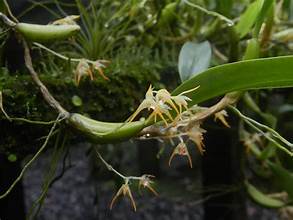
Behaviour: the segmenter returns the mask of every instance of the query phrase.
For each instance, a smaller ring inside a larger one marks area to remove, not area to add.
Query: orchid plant
[[[68,112],[53,96],[39,77],[34,67],[31,55],[32,46],[35,46],[62,59],[77,64],[73,76],[77,86],[85,76],[93,80],[96,72],[104,79],[112,83],[104,73],[104,69],[111,63],[107,60],[92,60],[85,58],[74,58],[68,57],[43,45],[48,41],[73,37],[80,28],[77,23],[78,15],[73,15],[54,21],[47,25],[33,25],[19,22],[7,7],[8,14],[0,13],[0,17],[8,30],[17,35],[22,43],[25,51],[25,64],[33,80],[40,90],[44,99],[58,114],[56,121],[50,122],[38,122],[10,117],[5,111],[4,97],[0,90],[0,109],[6,118],[11,121],[21,120],[31,123],[52,125],[50,132],[43,145],[33,158],[27,163],[19,176],[4,194],[0,195],[0,199],[8,195],[15,185],[22,177],[24,172],[43,150],[47,144],[57,125],[61,123],[71,127],[97,144],[102,144],[122,141],[132,138],[152,138],[170,141],[174,146],[168,162],[169,166],[176,157],[181,157],[187,160],[188,167],[193,168],[192,160],[188,147],[188,141],[196,146],[201,155],[205,154],[204,134],[209,131],[202,128],[206,118],[213,117],[215,121],[220,121],[225,127],[230,128],[227,118],[231,113],[239,117],[243,124],[239,129],[242,136],[243,143],[254,156],[260,159],[282,181],[293,183],[292,172],[277,165],[278,157],[277,153],[269,157],[264,156],[265,140],[272,144],[275,151],[280,151],[293,158],[293,144],[280,135],[275,129],[264,123],[259,122],[243,114],[237,107],[238,101],[242,99],[248,100],[250,94],[246,91],[260,89],[293,87],[293,56],[273,57],[261,58],[261,51],[268,51],[268,41],[277,39],[284,43],[292,39],[292,30],[285,33],[276,24],[274,29],[274,20],[281,19],[278,15],[283,1],[270,1],[254,0],[249,5],[241,16],[232,20],[217,12],[211,11],[199,5],[189,1],[175,2],[166,5],[162,12],[162,16],[168,13],[174,14],[177,7],[184,9],[199,11],[217,23],[212,27],[219,31],[227,28],[231,33],[232,46],[245,44],[243,59],[235,62],[221,64],[210,68],[210,62],[212,53],[223,62],[227,62],[227,56],[217,49],[212,47],[208,41],[197,43],[188,40],[193,32],[181,37],[186,40],[179,54],[178,69],[182,82],[174,91],[170,92],[164,88],[156,89],[151,84],[146,92],[145,97],[134,112],[124,121],[119,123],[101,122],[79,114]],[[98,147],[94,147],[97,156],[107,169],[122,178],[123,183],[109,204],[111,210],[120,196],[128,197],[134,210],[137,209],[131,190],[131,183],[137,180],[139,189],[146,188],[156,196],[159,195],[153,185],[153,174],[144,174],[140,176],[125,176],[115,169],[102,157]],[[280,190],[285,191],[290,199],[284,202],[280,199],[273,199],[246,182],[247,190],[253,199],[264,206],[279,207],[285,207],[293,200],[292,184],[283,184]],[[216,104],[206,107],[199,106],[202,102],[219,96],[223,96]],[[154,24],[163,25],[156,16],[150,16],[151,21],[145,24],[150,29]],[[250,106],[263,117],[267,116],[259,110],[258,106],[250,101]],[[145,109],[151,113],[145,118],[137,119]],[[230,59],[234,58],[236,48],[231,48]],[[168,40],[178,41],[178,38],[164,37]],[[203,30],[207,36],[214,30]],[[274,34],[272,30],[280,30]],[[169,21],[165,18],[164,23]]]

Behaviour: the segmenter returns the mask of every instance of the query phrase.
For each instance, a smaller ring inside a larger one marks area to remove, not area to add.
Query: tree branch
[[[5,24],[10,27],[13,27],[17,24],[11,20],[4,14],[0,12],[0,17]]]
[[[23,38],[23,44],[25,53],[24,57],[25,61],[25,64],[31,75],[33,80],[37,85],[39,88],[46,102],[58,112],[61,116],[66,118],[67,117],[69,116],[69,112],[64,109],[60,104],[51,94],[46,87],[39,78],[37,73],[36,72],[33,67],[32,60],[30,52],[30,49],[26,41]]]

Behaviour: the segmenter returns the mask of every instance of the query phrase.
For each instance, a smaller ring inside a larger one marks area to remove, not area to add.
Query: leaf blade
[[[186,81],[179,86],[173,91],[172,95],[177,95],[183,92],[199,86],[201,87],[192,93],[187,94],[188,97],[192,99],[190,106],[227,93],[234,91],[257,89],[293,87],[293,56],[285,56],[279,57],[266,58],[243,61],[221,65],[211,68],[206,71],[201,73]]]
[[[246,180],[245,184],[247,192],[252,199],[258,204],[268,208],[281,208],[287,205],[286,204],[280,200],[272,198],[262,192],[252,185],[247,181]]]
[[[180,52],[179,57],[178,68],[181,80],[183,82],[188,79],[197,74],[205,70],[209,67],[212,53],[211,46],[209,42],[207,41],[203,41],[205,42],[198,43],[190,42],[186,42],[183,46]]]
[[[288,194],[292,202],[293,198],[293,173],[280,165],[277,164],[272,162],[270,162],[268,163],[274,176],[278,182],[278,183],[282,190],[286,191]]]
[[[247,34],[248,34],[251,29],[251,28],[255,23],[261,10],[264,0],[256,0],[256,1],[250,4],[245,11],[241,16],[236,26],[236,30],[240,37],[241,38],[242,38]]]

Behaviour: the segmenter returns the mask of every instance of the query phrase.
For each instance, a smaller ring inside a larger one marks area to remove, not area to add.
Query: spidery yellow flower
[[[225,110],[221,110],[223,111],[220,111],[214,114],[214,121],[220,120],[221,123],[225,126],[229,128],[230,128],[230,126],[226,119],[227,116],[228,118],[228,114]]]
[[[173,152],[170,157],[169,162],[169,166],[171,166],[171,163],[175,155],[186,156],[188,159],[190,167],[191,168],[193,167],[192,162],[192,160],[187,147],[185,143],[184,142],[180,142],[175,148]]]
[[[109,61],[103,60],[98,60],[94,62],[90,61],[86,59],[81,59],[78,64],[75,71],[75,80],[77,85],[79,85],[81,78],[85,76],[89,76],[91,80],[94,80],[94,74],[93,76],[95,69],[105,80],[109,80],[109,78],[104,75],[102,68],[105,68],[108,62]]]
[[[200,153],[203,155],[203,154],[205,151],[203,141],[203,133],[207,132],[199,126],[201,125],[199,124],[197,124],[191,128],[187,133],[189,140],[193,141],[196,145]]]
[[[133,121],[140,112],[145,109],[151,110],[153,111],[149,117],[150,118],[154,118],[155,122],[157,121],[157,117],[159,116],[164,122],[167,126],[168,124],[168,123],[164,115],[166,115],[170,120],[174,120],[173,119],[169,112],[170,108],[170,107],[162,102],[162,100],[159,100],[155,98],[153,89],[151,85],[150,86],[147,92],[146,93],[145,98],[134,113],[131,115],[127,121],[128,122],[129,122]]]
[[[128,180],[125,181],[125,182],[120,188],[113,198],[110,204],[110,210],[112,209],[115,202],[120,195],[129,197],[130,200],[133,207],[134,211],[136,211],[136,205],[134,200],[130,189],[129,186]]]
[[[175,110],[175,111],[179,117],[180,116],[184,108],[186,111],[188,108],[188,101],[192,100],[183,94],[185,94],[193,91],[200,87],[199,86],[190,90],[184,92],[176,96],[172,96],[166,89],[161,89],[157,91],[154,91],[151,85],[146,93],[145,98],[141,103],[135,112],[128,118],[126,122],[130,122],[134,120],[140,112],[144,110],[145,109],[152,110],[152,112],[149,117],[149,119],[154,118],[155,123],[156,122],[158,117],[163,120],[163,121],[167,127],[169,125],[167,119],[172,122],[174,120],[170,112],[171,110]],[[153,95],[156,94],[155,96]]]
[[[158,196],[158,194],[151,185],[153,184],[153,181],[150,179],[155,177],[156,176],[146,174],[142,176],[139,182],[139,192],[143,186],[143,188],[147,188],[156,196]]]

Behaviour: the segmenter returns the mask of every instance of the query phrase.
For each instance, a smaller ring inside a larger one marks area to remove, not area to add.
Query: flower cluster
[[[175,155],[184,156],[186,156],[188,159],[190,167],[191,168],[193,167],[192,162],[192,160],[187,147],[185,143],[184,142],[180,142],[175,148],[169,159],[169,166],[171,166],[171,163]]]
[[[214,121],[215,121],[219,120],[222,124],[228,128],[230,128],[230,126],[227,121],[226,118],[227,116],[228,118],[228,114],[225,110],[221,110],[223,111],[220,111],[214,114]]]
[[[112,209],[115,202],[120,195],[124,196],[128,196],[132,204],[134,211],[136,211],[136,204],[133,198],[129,185],[129,181],[128,178],[125,182],[120,188],[113,198],[110,204],[110,210]]]
[[[184,108],[186,111],[188,108],[188,101],[191,101],[191,99],[182,93],[178,95],[174,96],[169,93],[166,89],[161,89],[157,91],[154,91],[151,85],[146,93],[145,98],[141,103],[135,112],[128,118],[127,122],[131,122],[132,121],[136,118],[139,113],[145,109],[149,110],[153,110],[149,117],[149,120],[153,118],[156,123],[157,121],[157,117],[159,117],[164,122],[167,127],[169,125],[168,120],[172,122],[176,120],[181,117],[181,114]],[[177,116],[175,119],[172,117],[173,113],[172,114],[173,109],[177,114]],[[198,88],[200,87],[195,87],[192,91]]]
[[[110,61],[104,60],[100,60],[92,61],[85,59],[81,59],[78,64],[75,71],[75,80],[77,85],[79,85],[80,81],[83,76],[89,76],[92,81],[94,78],[94,72],[97,71],[105,80],[109,80],[109,78],[105,76],[103,70],[109,62]]]
[[[140,191],[142,187],[144,188],[148,188],[154,195],[158,196],[158,194],[154,189],[152,186],[153,182],[151,179],[152,178],[155,176],[146,174],[140,177],[133,177],[125,178],[125,182],[120,188],[114,196],[110,204],[110,210],[112,209],[115,202],[118,198],[120,196],[127,196],[130,200],[134,211],[136,211],[136,204],[130,189],[129,184],[129,180],[131,179],[135,179],[139,180],[139,185],[138,183],[139,191]]]
[[[126,176],[122,174],[119,172],[105,160],[99,152],[97,148],[95,148],[95,151],[98,157],[108,170],[113,172],[117,175],[124,180],[124,182],[112,199],[110,205],[110,209],[112,209],[114,204],[118,198],[118,197],[123,196],[125,196],[129,198],[133,208],[135,212],[136,210],[136,204],[131,191],[130,186],[130,181],[139,181],[138,186],[138,190],[141,191],[141,187],[146,188],[151,191],[154,195],[158,196],[158,194],[154,188],[152,186],[154,182],[151,179],[155,177],[152,175],[145,174],[139,177],[133,176]]]
[[[207,133],[205,132],[207,131],[201,128],[199,123],[198,123],[195,125],[189,130],[186,133],[189,139],[190,140],[196,144],[198,150],[201,154],[202,156],[205,151],[203,141],[203,133]]]
[[[140,192],[142,187],[145,188],[149,189],[155,196],[158,196],[158,194],[154,189],[152,186],[153,182],[154,183],[151,179],[152,178],[156,177],[155,176],[147,174],[144,174],[144,175],[140,177],[139,184],[139,190]]]
[[[188,131],[183,132],[177,129],[173,129],[174,134],[173,132],[172,136],[174,136],[179,139],[179,143],[174,149],[169,159],[169,165],[170,167],[172,161],[175,156],[176,155],[180,156],[187,157],[190,167],[191,168],[193,167],[192,162],[192,160],[190,154],[188,150],[187,143],[188,141],[192,141],[196,146],[202,156],[205,151],[203,141],[203,134],[207,131],[200,127],[200,123],[197,123],[187,130]]]

